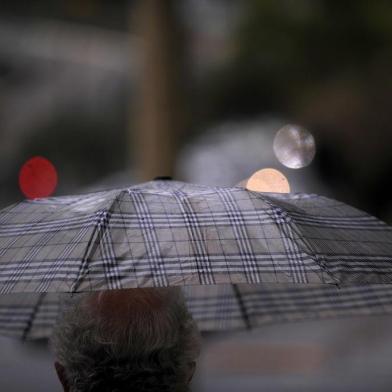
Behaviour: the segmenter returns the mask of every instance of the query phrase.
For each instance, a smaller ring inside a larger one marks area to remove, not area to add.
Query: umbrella
[[[388,313],[392,311],[392,228],[374,217],[338,201],[311,194],[279,194],[252,192],[238,187],[214,187],[159,180],[125,188],[80,195],[27,200],[0,211],[0,334],[29,338],[49,336],[57,317],[62,296],[82,292],[139,287],[182,286],[190,310],[201,329],[222,330],[253,327],[269,322],[298,320],[306,318]]]

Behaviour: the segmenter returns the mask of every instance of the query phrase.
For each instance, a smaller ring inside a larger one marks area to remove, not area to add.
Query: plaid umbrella
[[[201,329],[217,330],[250,327],[270,322],[334,316],[388,313],[392,310],[392,230],[388,225],[350,206],[321,196],[304,194],[277,194],[253,192],[239,188],[210,187],[171,181],[154,181],[126,188],[83,195],[27,200],[0,211],[0,333],[28,338],[48,336],[58,314],[61,294],[138,287],[182,286],[189,307]]]

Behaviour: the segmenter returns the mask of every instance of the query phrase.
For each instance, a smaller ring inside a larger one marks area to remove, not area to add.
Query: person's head
[[[97,391],[128,392],[181,392],[188,391],[188,385],[192,377],[199,350],[199,335],[195,324],[187,310],[180,290],[172,288],[162,289],[144,289],[115,290],[83,295],[68,306],[54,331],[52,339],[52,346],[56,359],[55,367],[65,392],[93,392]]]

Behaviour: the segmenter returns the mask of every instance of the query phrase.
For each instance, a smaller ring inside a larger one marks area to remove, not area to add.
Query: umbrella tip
[[[174,179],[170,176],[158,176],[154,178],[153,181],[157,181],[162,180],[169,181]]]

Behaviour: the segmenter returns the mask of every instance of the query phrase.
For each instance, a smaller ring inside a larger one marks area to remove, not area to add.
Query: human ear
[[[60,364],[60,363],[56,361],[54,364],[56,371],[58,377],[63,387],[64,392],[69,392],[69,385],[66,377],[65,370],[64,366]]]
[[[190,383],[192,379],[196,369],[196,362],[194,361],[189,363],[188,364],[188,369],[189,367],[188,376],[188,383]]]

